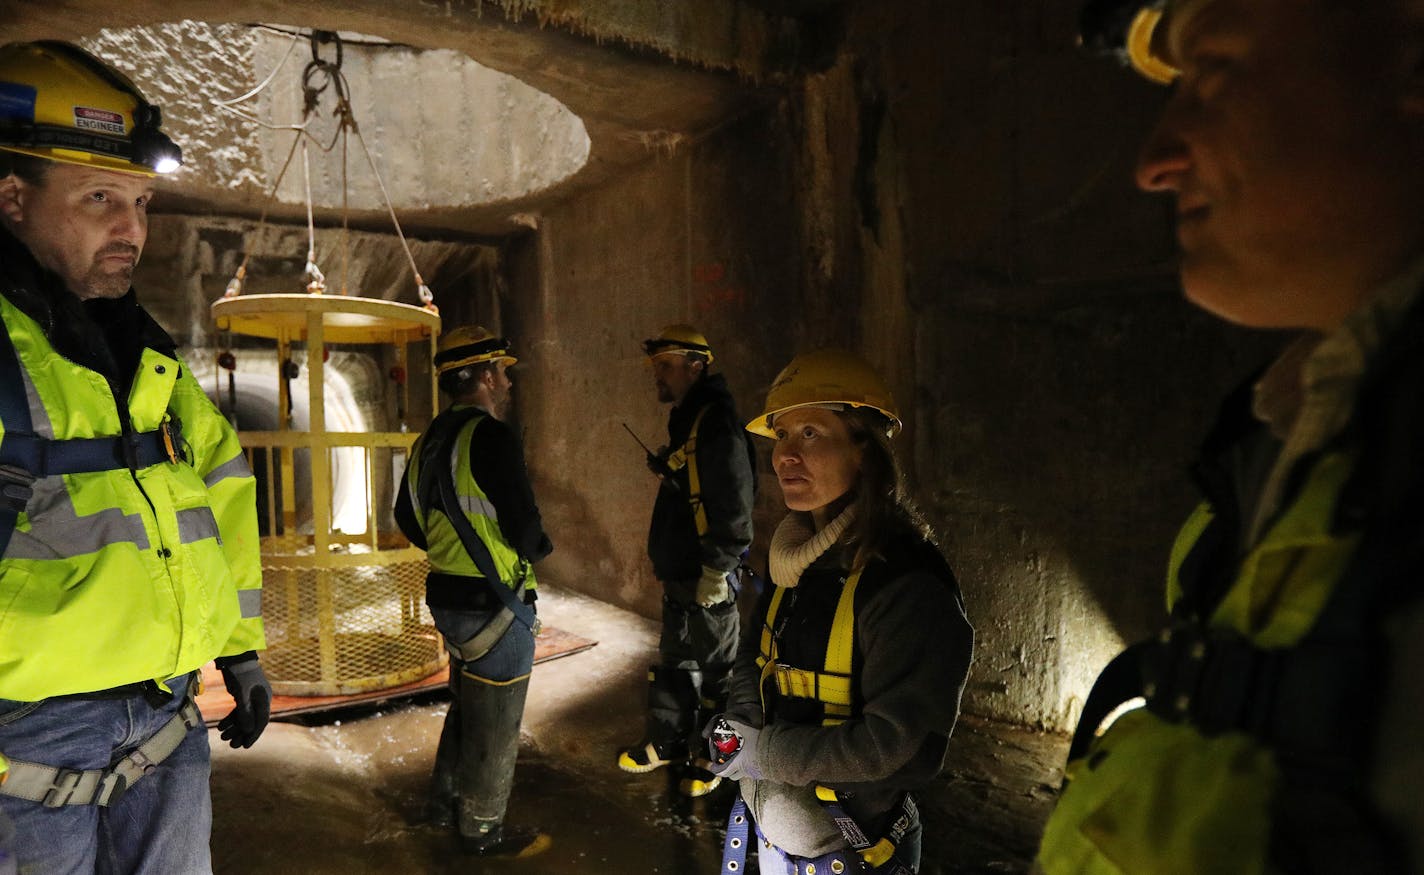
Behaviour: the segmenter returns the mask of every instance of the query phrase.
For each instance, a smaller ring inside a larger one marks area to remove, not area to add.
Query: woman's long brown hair
[[[851,502],[856,515],[842,539],[855,550],[854,567],[861,568],[873,558],[883,557],[883,548],[896,532],[907,531],[933,541],[933,531],[915,507],[904,481],[904,477],[887,430],[887,420],[877,412],[862,407],[836,412],[847,423],[853,443],[861,449],[861,463]]]

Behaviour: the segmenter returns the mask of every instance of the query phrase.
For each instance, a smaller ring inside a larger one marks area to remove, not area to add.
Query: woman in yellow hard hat
[[[781,372],[769,390],[764,412],[746,426],[750,432],[776,440],[772,462],[790,514],[777,527],[769,549],[771,582],[739,654],[727,712],[706,728],[715,772],[740,781],[740,797],[729,820],[726,867],[741,871],[751,824],[755,823],[762,873],[859,871],[863,861],[886,872],[916,872],[919,864],[922,826],[910,792],[935,777],[940,770],[969,667],[973,638],[954,575],[907,498],[891,441],[902,425],[894,401],[880,376],[860,357],[836,349],[799,355]]]

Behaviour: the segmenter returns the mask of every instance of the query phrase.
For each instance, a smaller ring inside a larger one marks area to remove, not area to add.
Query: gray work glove
[[[741,743],[740,750],[728,761],[720,765],[716,765],[716,750],[712,749],[711,766],[710,771],[728,780],[762,780],[764,776],[759,750],[761,730],[726,716],[720,715],[740,737]],[[710,735],[711,727],[717,722],[715,717],[704,730],[704,737]]]
[[[694,598],[699,607],[707,608],[728,601],[731,596],[728,581],[728,572],[704,566],[697,583]]]
[[[219,658],[217,664],[222,673],[226,688],[235,701],[236,707],[218,723],[220,737],[234,748],[250,748],[259,738],[269,721],[272,696],[272,690],[254,652],[250,651],[239,656]]]

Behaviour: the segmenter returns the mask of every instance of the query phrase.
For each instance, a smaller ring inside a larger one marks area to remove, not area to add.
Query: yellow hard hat
[[[1080,10],[1079,41],[1084,48],[1093,53],[1114,58],[1153,83],[1165,85],[1174,81],[1181,73],[1165,56],[1163,44],[1165,40],[1165,16],[1169,10],[1169,0],[1088,0]]]
[[[496,336],[482,326],[472,325],[459,327],[440,335],[435,360],[438,375],[473,364],[490,361],[503,360],[510,366],[517,362],[517,358],[510,354],[508,340]]]
[[[761,436],[775,438],[773,420],[778,415],[792,409],[811,406],[841,404],[856,408],[871,408],[887,418],[887,432],[893,436],[902,426],[893,397],[888,387],[871,365],[855,353],[839,349],[822,349],[797,356],[780,372],[769,388],[763,412],[745,426],[748,431]]]
[[[24,42],[0,46],[0,149],[59,162],[148,176],[175,171],[182,164],[181,149],[160,130],[161,114],[158,108],[148,103],[128,78],[73,44],[55,41]]]
[[[707,363],[711,363],[714,359],[710,346],[705,336],[691,325],[683,324],[672,324],[663,328],[656,337],[646,339],[641,346],[649,358],[665,354],[678,354],[699,353],[705,355]]]

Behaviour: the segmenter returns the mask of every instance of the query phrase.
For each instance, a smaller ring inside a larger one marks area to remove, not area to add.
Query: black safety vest
[[[875,558],[862,569],[840,568],[833,563],[819,562],[804,571],[797,587],[772,587],[761,627],[757,665],[761,672],[761,693],[766,719],[799,724],[834,725],[859,716],[864,703],[859,681],[863,656],[856,639],[856,616],[888,583],[913,572],[926,571],[951,588],[962,612],[962,601],[954,575],[939,550],[926,540],[905,538],[894,541],[884,550],[888,558]]]

